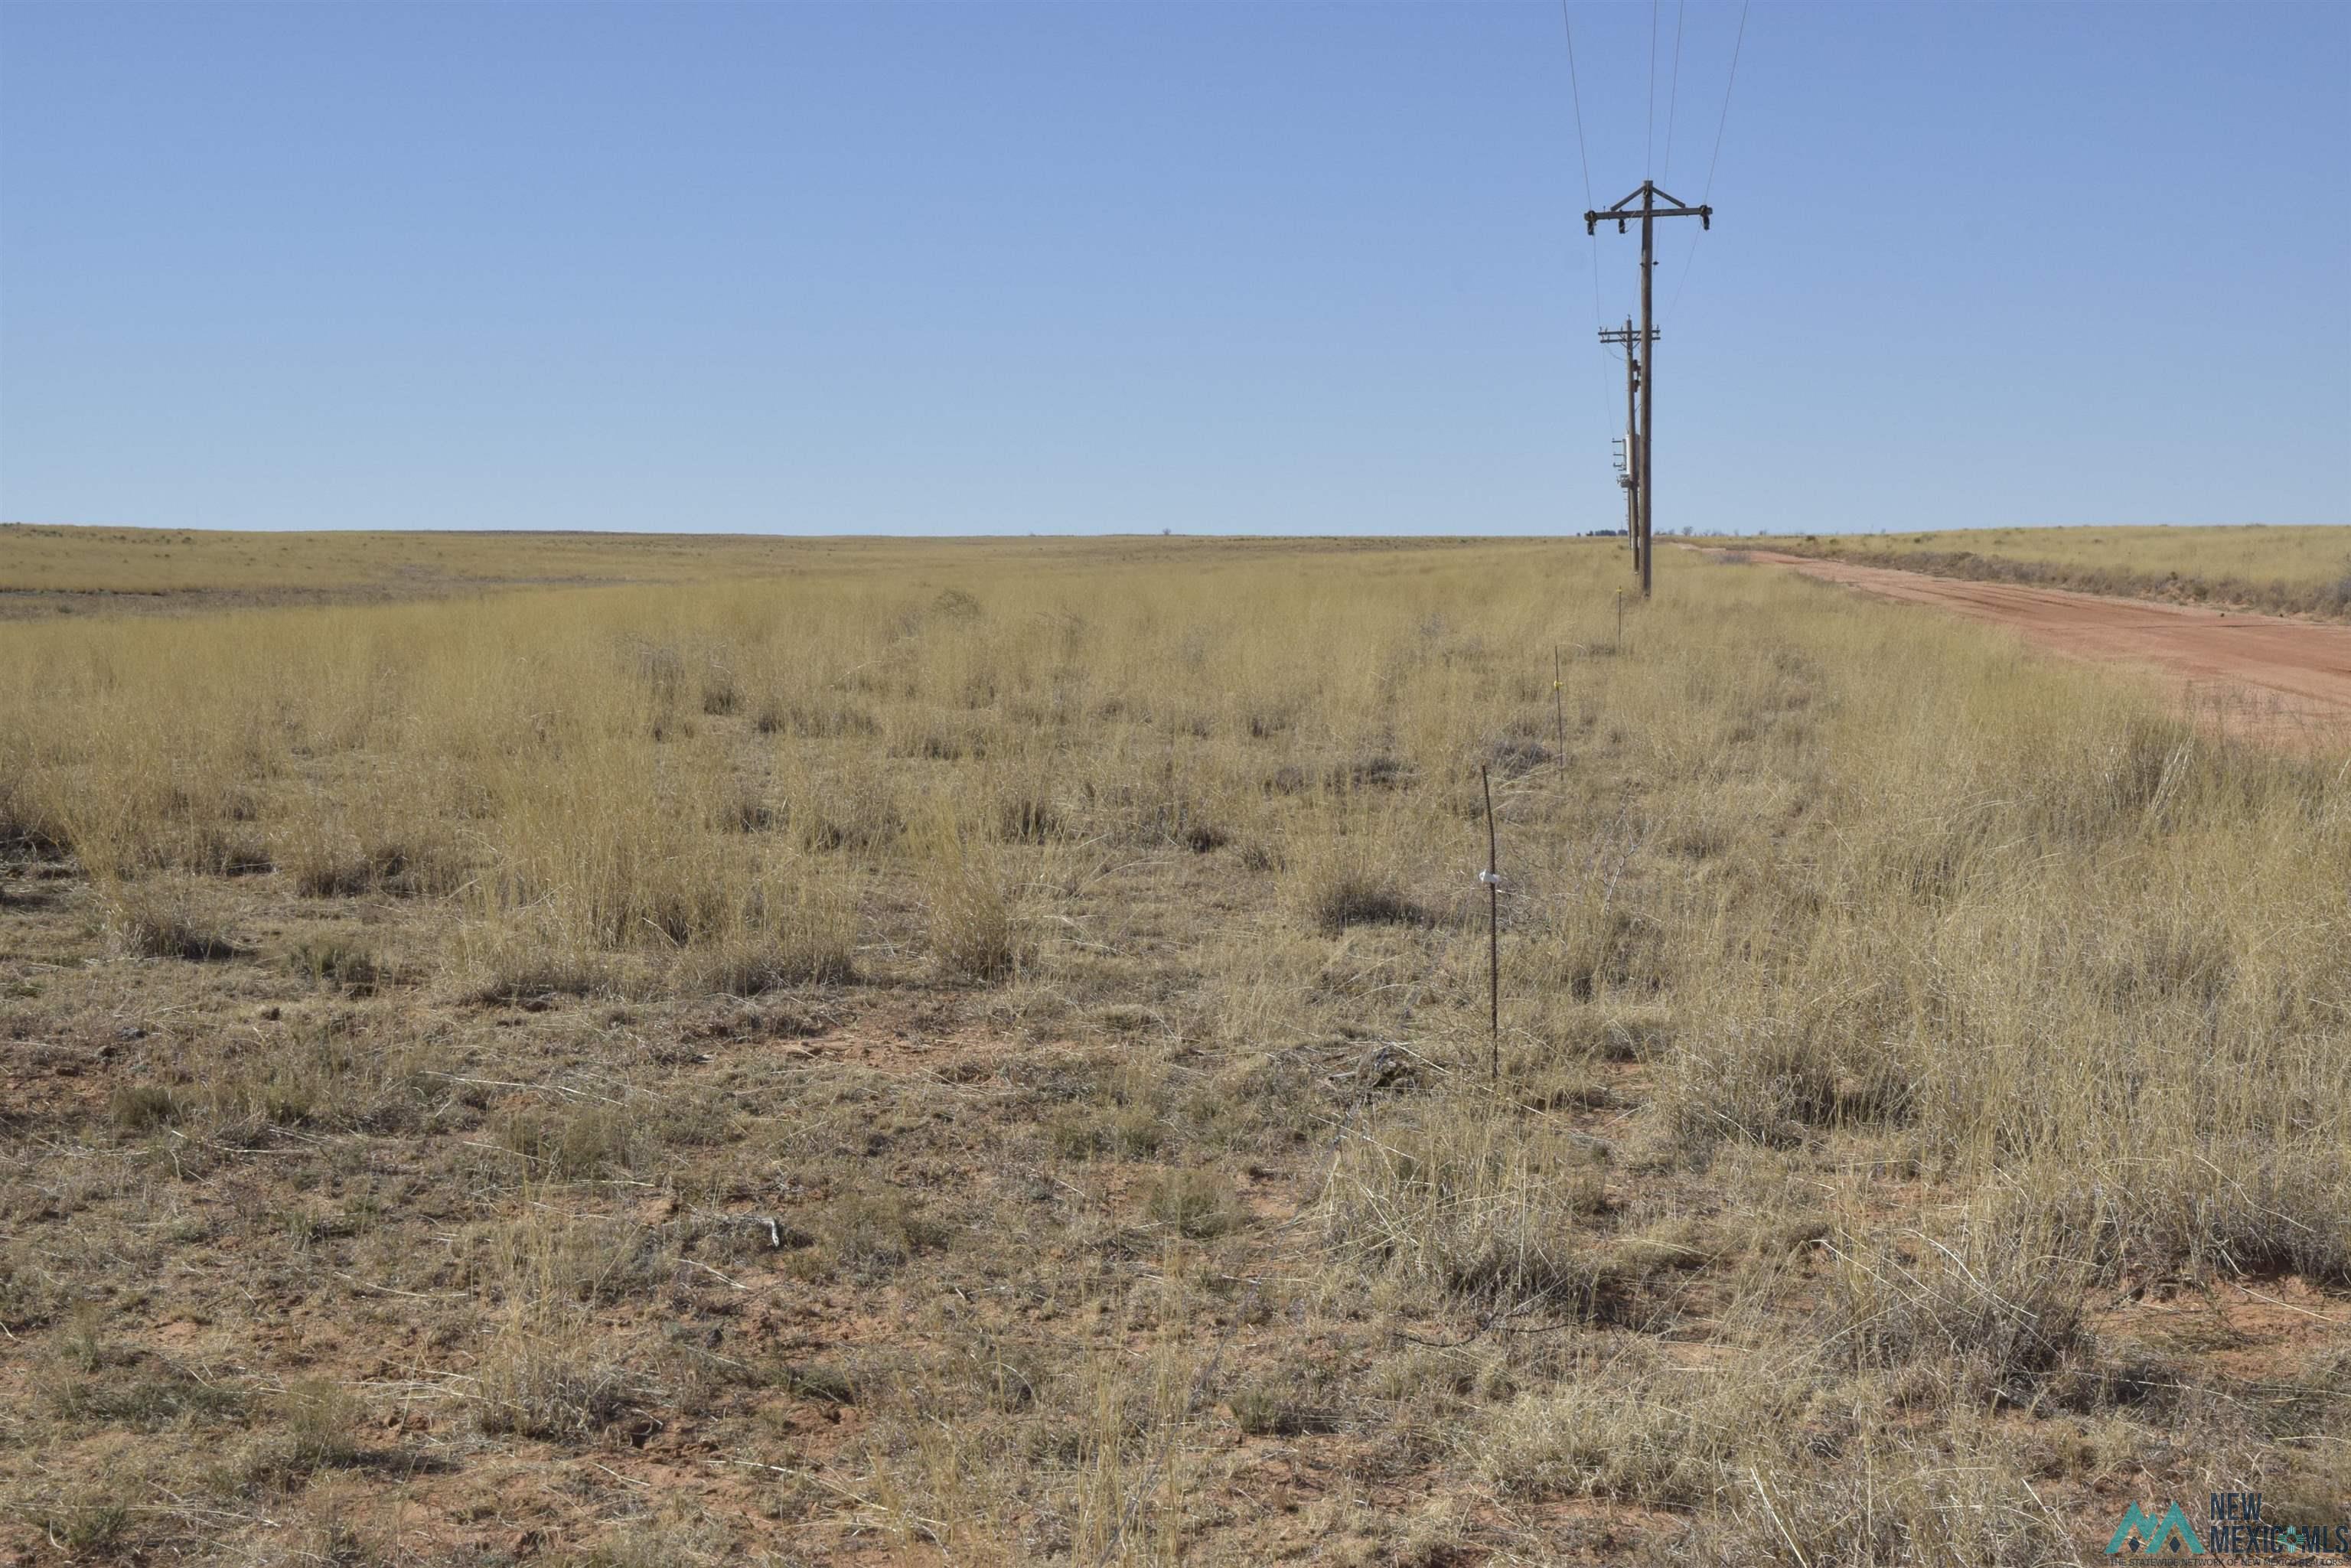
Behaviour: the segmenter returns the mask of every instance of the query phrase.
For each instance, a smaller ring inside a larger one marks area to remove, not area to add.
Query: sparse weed
[[[1458,1295],[1511,1305],[1554,1303],[1567,1310],[1590,1311],[1604,1283],[1604,1260],[1586,1226],[1605,1206],[1602,1174],[1588,1148],[1484,1114],[1478,1106],[1447,1104],[1411,1122],[1400,1119],[1345,1145],[1324,1199],[1325,1235],[1338,1253],[1375,1272],[1392,1270]]]
[[[187,884],[161,880],[110,883],[100,892],[100,904],[105,932],[115,949],[125,956],[177,959],[196,962],[241,956],[244,951]]]
[[[1184,1169],[1166,1173],[1146,1183],[1144,1195],[1144,1210],[1152,1218],[1187,1240],[1208,1240],[1226,1234],[1239,1222],[1229,1185],[1211,1170]]]
[[[360,997],[373,993],[384,978],[383,969],[372,954],[356,944],[338,939],[315,939],[298,944],[287,956],[290,966],[315,985],[332,985]]]
[[[152,1083],[129,1083],[117,1086],[109,1098],[109,1113],[117,1126],[128,1132],[144,1132],[176,1122],[184,1112],[179,1096],[168,1086]]]
[[[561,1327],[526,1322],[506,1328],[484,1353],[477,1390],[479,1425],[484,1432],[561,1442],[589,1439],[643,1401],[646,1390],[626,1367],[606,1359],[583,1326],[567,1322]]]

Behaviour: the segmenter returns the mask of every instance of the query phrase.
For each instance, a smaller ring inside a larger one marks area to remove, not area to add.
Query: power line
[[[1677,19],[1673,60],[1670,80],[1667,145],[1662,177],[1669,179],[1671,174],[1671,159],[1673,148],[1677,104],[1678,72],[1687,0],[1677,0]]]
[[[1709,201],[1718,166],[1740,58],[1743,47],[1743,37],[1751,0],[1743,0],[1714,144],[1700,205]],[[1695,235],[1667,313],[1672,317],[1677,310],[1678,301],[1687,285],[1699,241]]]
[[[1710,160],[1702,204],[1710,193],[1719,160],[1739,61],[1743,45],[1743,36],[1751,0],[1743,0],[1734,47],[1727,80],[1725,95],[1718,126],[1718,132]]]
[[[1560,0],[1560,8],[1570,68],[1572,98],[1579,147],[1579,158],[1588,207],[1593,202],[1588,152],[1581,110],[1579,76],[1573,45],[1569,0]],[[1603,324],[1596,237],[1588,233],[1591,285],[1596,329]],[[1612,357],[1604,345],[1601,350],[1603,383],[1604,388],[1607,378],[1606,361]]]
[[[1560,10],[1566,40],[1571,74],[1571,86],[1583,177],[1589,204],[1593,199],[1587,151],[1581,111],[1579,86],[1568,0],[1561,0]]]
[[[1694,235],[1689,246],[1686,253],[1684,266],[1677,276],[1674,292],[1664,315],[1668,318],[1677,317],[1679,298],[1686,287],[1694,262],[1696,251],[1698,246],[1700,235]]]
[[[1655,154],[1654,117],[1655,79],[1659,8],[1659,0],[1652,0],[1652,29],[1649,51],[1646,120],[1646,143],[1645,151],[1645,178],[1654,172]]]

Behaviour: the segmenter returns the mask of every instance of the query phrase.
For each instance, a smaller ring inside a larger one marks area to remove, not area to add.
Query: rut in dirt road
[[[2037,644],[2076,658],[2144,665],[2174,678],[2187,704],[2231,731],[2327,746],[2351,741],[2351,627],[2002,583],[1938,578],[1903,570],[1761,550],[1734,552],[1746,559],[1778,565],[1890,600],[1935,606],[1973,619],[2012,628]]]

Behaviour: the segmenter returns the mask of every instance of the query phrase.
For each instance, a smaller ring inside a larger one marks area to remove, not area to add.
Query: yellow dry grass
[[[146,595],[370,590],[403,596],[458,585],[539,584],[609,580],[674,580],[729,570],[775,570],[792,558],[821,556],[826,545],[758,538],[581,533],[253,532],[0,524],[0,591]]]
[[[1363,546],[1321,541],[1066,538],[915,541],[890,538],[584,532],[428,532],[183,530],[0,523],[0,593],[188,598],[208,607],[240,597],[268,603],[298,602],[304,595],[397,600],[504,588],[707,581],[790,576],[810,583],[888,573],[964,558],[983,559],[995,569],[1066,570],[1203,559],[1285,559]]]
[[[18,1060],[0,1319],[32,1378],[5,1430],[0,1500],[43,1536],[163,1552],[222,1532],[258,1552],[284,1519],[413,1555],[512,1545],[511,1498],[535,1495],[542,1544],[628,1562],[1123,1561],[2046,1563],[2104,1542],[2108,1500],[2157,1486],[2321,1500],[2347,1472],[2308,1414],[2351,1390],[2342,1334],[2227,1317],[2246,1285],[2329,1322],[2351,1316],[2351,756],[2274,754],[2196,731],[2130,682],[2033,658],[2011,641],[1777,573],[1677,557],[1614,646],[1621,549],[1585,543],[1224,543],[867,544],[769,576],[683,584],[549,590],[465,601],[0,625],[0,837],[16,844],[0,972]],[[1499,1080],[1487,1078],[1479,768],[1493,776],[1505,883]],[[436,1466],[394,1483],[333,1439],[343,1406],[289,1372],[343,1385],[385,1451]],[[2229,1360],[2161,1336],[2206,1308]],[[224,1470],[200,1454],[224,1434],[279,1443]],[[356,1354],[319,1327],[341,1312],[397,1355]],[[101,1500],[73,1482],[109,1454],[129,1479]],[[106,1260],[138,1247],[153,1281],[130,1292]]]
[[[1860,559],[1876,551],[1969,551],[2024,560],[2156,575],[2272,581],[2314,587],[2334,583],[2351,569],[2351,526],[2242,525],[2201,527],[2091,526],[1938,530],[1821,537]]]

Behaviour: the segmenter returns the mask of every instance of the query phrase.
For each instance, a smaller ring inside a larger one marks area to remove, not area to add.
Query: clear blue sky
[[[61,5],[0,3],[0,518],[195,527],[542,527],[917,533],[1127,530],[1539,533],[1612,525],[1622,372],[1594,345],[1594,282],[1612,322],[1632,307],[1636,239],[1583,233],[1586,192],[1557,5]],[[2138,521],[2351,522],[2351,7],[2339,5],[1759,5],[1750,13],[1705,235],[1681,293],[1695,224],[1663,225],[1657,523],[1712,529]],[[1572,7],[1593,197],[1604,206],[1651,172],[1688,201],[1704,194],[1740,8],[1576,2]]]

